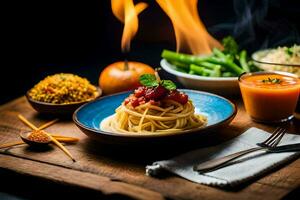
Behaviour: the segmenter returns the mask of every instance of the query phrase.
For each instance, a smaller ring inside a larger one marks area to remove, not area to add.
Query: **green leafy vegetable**
[[[223,53],[228,54],[234,55],[238,54],[239,50],[238,44],[237,43],[233,37],[232,36],[228,36],[224,38],[223,37],[222,43],[224,47]]]
[[[155,75],[151,74],[142,74],[144,75],[140,76],[139,80],[141,84],[147,87],[154,87],[159,85],[158,81],[156,79]]]

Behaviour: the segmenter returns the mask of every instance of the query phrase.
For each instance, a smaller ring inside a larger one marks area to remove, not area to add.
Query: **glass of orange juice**
[[[300,89],[300,82],[299,78],[295,75],[290,73],[282,72],[257,72],[253,73],[246,73],[242,74],[239,78],[239,84],[246,111],[254,121],[263,122],[283,122],[288,120],[292,118],[296,107]]]

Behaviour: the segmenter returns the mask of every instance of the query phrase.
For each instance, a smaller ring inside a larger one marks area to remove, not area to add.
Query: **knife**
[[[300,151],[300,143],[294,143],[296,144],[283,145],[272,148],[267,149],[266,152],[274,153],[287,152]]]

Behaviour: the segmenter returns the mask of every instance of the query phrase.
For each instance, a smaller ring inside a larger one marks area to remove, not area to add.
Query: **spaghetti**
[[[173,100],[162,100],[159,105],[154,105],[149,102],[138,106],[134,108],[127,104],[126,106],[123,101],[122,105],[117,108],[115,114],[104,121],[101,125],[102,129],[109,130],[113,132],[122,133],[162,133],[179,132],[185,130],[201,127],[206,125],[206,117],[195,113],[194,107],[191,100],[187,102],[187,103],[183,105]]]
[[[132,134],[139,133],[170,133],[182,131],[205,126],[207,122],[207,120],[205,116],[199,114],[195,114],[195,109],[191,100],[189,100],[187,95],[177,90],[176,91],[176,86],[171,80],[160,80],[160,78],[149,74],[145,74],[140,77],[140,81],[143,86],[135,90],[133,94],[126,98],[122,104],[116,109],[116,113],[101,122],[100,126],[102,130],[110,131],[118,133]]]

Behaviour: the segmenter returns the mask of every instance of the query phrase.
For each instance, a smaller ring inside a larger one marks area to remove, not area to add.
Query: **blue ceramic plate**
[[[230,101],[220,96],[213,94],[205,92],[183,89],[179,90],[186,93],[193,102],[195,108],[195,112],[206,116],[208,120],[207,126],[201,128],[197,128],[183,131],[179,133],[170,133],[161,135],[156,133],[152,134],[122,134],[104,131],[100,129],[100,124],[102,120],[113,114],[114,114],[115,110],[131,92],[121,93],[109,96],[106,96],[86,104],[77,109],[73,115],[73,119],[75,123],[84,133],[93,138],[99,140],[108,140],[109,143],[124,139],[127,141],[132,140],[138,141],[138,139],[153,138],[162,138],[181,135],[193,134],[197,134],[201,132],[210,130],[214,128],[217,128],[223,125],[226,125],[232,121],[236,114],[236,106]]]

